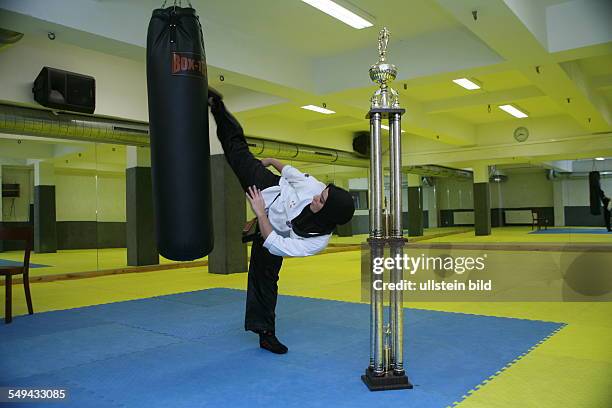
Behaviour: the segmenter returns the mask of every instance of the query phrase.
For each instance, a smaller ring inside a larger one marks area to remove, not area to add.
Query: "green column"
[[[39,161],[34,164],[35,179],[34,184],[34,249],[35,253],[53,253],[57,251],[56,199],[54,168],[53,163]]]
[[[127,146],[126,188],[126,226],[127,260],[128,266],[138,266],[159,264],[159,255],[157,250],[152,192],[152,185],[149,148]]]
[[[489,170],[487,164],[480,164],[474,167],[473,202],[474,200],[474,215],[475,235],[480,236],[491,235],[491,205],[489,179]]]
[[[2,165],[0,161],[0,226],[2,226],[3,220],[3,208],[2,189],[1,190],[2,183]],[[0,252],[3,252],[4,248],[4,243],[1,239],[0,242]]]
[[[408,236],[423,236],[423,200],[421,175],[409,174],[407,175],[408,187]]]
[[[228,164],[223,154],[212,154],[211,159],[211,169],[213,213],[214,247],[208,258],[209,263],[208,267],[209,273],[226,274],[244,272],[248,271],[247,260],[247,246],[241,242],[241,232],[246,220],[246,201],[245,194],[237,178]]]

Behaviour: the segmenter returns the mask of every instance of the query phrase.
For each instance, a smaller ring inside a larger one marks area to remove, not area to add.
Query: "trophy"
[[[375,93],[371,98],[371,108],[399,108],[399,94],[392,88],[388,85],[397,77],[397,70],[396,66],[387,62],[386,55],[390,32],[385,26],[379,33],[378,44],[379,59],[377,63],[371,66],[369,70],[369,74],[372,81],[378,84],[380,88]]]
[[[391,258],[402,257],[405,243],[402,226],[401,161],[401,116],[406,111],[399,106],[399,94],[388,85],[397,77],[397,67],[387,62],[386,53],[390,33],[385,26],[380,32],[378,40],[379,61],[368,69],[370,77],[380,87],[370,99],[371,107],[366,117],[370,120],[370,161],[369,184],[370,197],[369,214],[369,236],[368,241],[371,261],[370,284],[370,363],[361,378],[371,391],[413,388],[404,371],[403,341],[403,292],[393,290],[389,292],[389,305],[388,322],[384,321],[384,300],[383,291],[374,289],[374,282],[381,278],[375,273],[374,260],[383,257],[387,246]],[[387,119],[389,124],[389,155],[390,201],[388,211],[389,217],[388,228],[383,227],[383,203],[384,191],[381,137],[382,119]],[[390,272],[390,282],[401,283],[403,272],[401,268],[396,266]]]

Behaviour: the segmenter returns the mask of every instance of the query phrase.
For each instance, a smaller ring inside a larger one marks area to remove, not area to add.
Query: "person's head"
[[[326,234],[331,234],[337,225],[341,225],[350,221],[355,211],[354,204],[352,197],[347,191],[330,183],[321,193],[313,197],[311,204],[305,207],[299,215],[291,221],[292,227],[295,233],[305,238]]]
[[[314,196],[309,208],[326,224],[340,225],[348,222],[352,217],[355,210],[353,198],[347,191],[330,183],[319,195]]]

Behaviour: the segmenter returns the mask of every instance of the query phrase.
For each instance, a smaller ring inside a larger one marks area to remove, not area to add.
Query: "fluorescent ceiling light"
[[[304,2],[337,19],[356,29],[362,29],[374,25],[369,21],[331,0],[301,0]]]
[[[515,106],[510,104],[505,104],[507,105],[501,105],[498,107],[513,116],[519,118],[525,118],[529,115]]]
[[[454,79],[453,82],[458,85],[462,86],[464,88],[470,90],[474,90],[482,88],[478,82],[478,81],[472,79],[464,78],[460,78],[458,79]]]
[[[389,126],[385,125],[381,125],[381,129],[382,128],[386,130],[390,130]],[[401,133],[405,133],[405,132],[402,128]]]
[[[606,159],[602,157],[596,157],[595,160],[599,161],[603,161]]]
[[[309,110],[324,114],[333,114],[337,112],[328,109],[313,105],[307,105],[300,108],[304,109]]]

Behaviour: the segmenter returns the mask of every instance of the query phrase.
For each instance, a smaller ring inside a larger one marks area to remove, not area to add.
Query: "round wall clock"
[[[519,142],[523,142],[527,140],[529,136],[529,132],[527,128],[525,127],[519,127],[514,130],[514,138]]]

